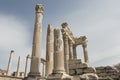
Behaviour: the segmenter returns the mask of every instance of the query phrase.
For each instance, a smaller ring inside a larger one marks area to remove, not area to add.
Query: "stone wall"
[[[23,78],[14,77],[10,76],[1,76],[0,74],[0,80],[23,80]]]
[[[111,78],[115,80],[119,78],[120,74],[119,76],[119,71],[114,68],[110,66],[103,66],[105,67],[101,66],[103,67],[96,67],[96,75],[97,73],[98,77],[103,78]]]
[[[89,67],[86,63],[82,63],[81,59],[77,59],[75,60],[70,60],[69,63],[69,74],[72,76],[76,75],[80,75],[88,73],[95,73],[95,69],[93,67]]]

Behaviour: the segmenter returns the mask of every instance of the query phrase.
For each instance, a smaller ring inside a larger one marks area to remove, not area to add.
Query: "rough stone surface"
[[[47,79],[48,80],[72,80],[72,77],[65,73],[54,74],[54,73],[50,75]]]
[[[80,75],[80,80],[98,80],[98,76],[96,74],[90,73],[85,73],[87,74]]]
[[[10,76],[1,76],[0,74],[0,80],[23,80],[23,78],[14,77]]]
[[[120,78],[119,71],[114,68],[110,66],[102,66],[100,67],[96,67],[96,73],[98,76],[99,77],[102,79],[103,77],[103,79],[110,78],[115,79],[113,80],[118,79]]]

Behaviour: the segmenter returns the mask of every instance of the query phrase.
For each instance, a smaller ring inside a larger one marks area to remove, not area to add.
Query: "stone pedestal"
[[[64,59],[63,48],[63,44],[61,39],[60,38],[60,30],[59,29],[55,29],[54,32],[54,66],[53,73],[48,76],[47,79],[48,80],[72,80],[72,77],[67,74],[66,73],[64,67]]]

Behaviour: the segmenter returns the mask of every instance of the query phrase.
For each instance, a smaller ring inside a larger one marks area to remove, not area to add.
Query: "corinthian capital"
[[[44,6],[40,4],[37,4],[35,9],[37,13],[42,13],[43,15],[44,10]]]

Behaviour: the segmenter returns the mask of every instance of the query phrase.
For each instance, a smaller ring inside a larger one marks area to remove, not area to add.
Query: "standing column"
[[[63,44],[61,39],[60,38],[60,29],[54,29],[54,66],[53,73],[48,76],[46,80],[73,80],[72,77],[67,74],[66,74],[64,66],[64,57]]]
[[[65,34],[63,34],[63,38],[64,46],[64,65],[66,73],[69,74],[69,66],[67,65],[69,65],[68,61],[69,63],[69,49],[68,40],[68,36]]]
[[[46,48],[46,65],[45,72],[45,76],[47,76],[52,73],[53,69],[53,53],[54,53],[53,49],[54,45],[53,40],[54,39],[53,34],[53,28],[51,24],[49,24],[48,27],[47,31],[47,35]]]
[[[74,59],[73,52],[73,44],[71,40],[69,40],[69,48],[70,60],[73,60]]]
[[[25,69],[24,77],[27,77],[27,72],[28,64],[28,60],[30,57],[29,53],[26,58],[26,62]]]
[[[54,29],[54,66],[53,73],[64,73],[65,72],[64,65],[64,60],[63,47],[62,40],[60,38],[60,30],[58,29]]]
[[[84,55],[84,61],[87,63],[89,63],[88,53],[87,48],[87,43],[83,43],[85,44],[82,44]]]
[[[33,42],[32,53],[31,64],[30,68],[30,72],[28,76],[35,77],[40,76],[40,71],[39,71],[41,60],[41,47],[42,43],[41,45],[42,39],[42,25],[43,13],[43,9],[44,11],[43,5],[41,5],[37,4],[35,10],[36,8],[36,16],[34,30]]]
[[[77,59],[76,47],[76,45],[73,45],[73,53],[74,59]]]
[[[45,75],[44,73],[45,71],[45,62],[41,63],[43,64],[42,69],[42,77],[46,76]]]
[[[17,68],[16,77],[18,77],[20,76],[20,57],[19,55],[18,62]]]
[[[10,76],[11,75],[10,71],[12,60],[13,56],[13,52],[15,51],[11,50],[11,52],[9,58],[7,70],[7,74],[5,75]]]

